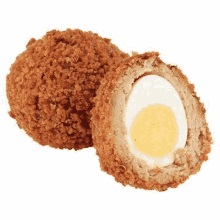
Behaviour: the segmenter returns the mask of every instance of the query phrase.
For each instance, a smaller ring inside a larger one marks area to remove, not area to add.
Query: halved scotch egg
[[[140,55],[135,54],[123,62],[119,65],[112,66],[111,69],[102,80],[95,99],[95,106],[92,112],[92,126],[94,147],[96,148],[102,170],[114,176],[116,180],[124,185],[128,184],[137,188],[164,191],[169,187],[176,187],[188,179],[190,175],[195,173],[200,170],[201,164],[208,159],[207,155],[210,151],[212,142],[211,134],[206,121],[204,105],[200,102],[194,90],[194,85],[189,83],[188,80],[176,66],[166,65],[159,57],[159,53],[155,52],[151,52]]]

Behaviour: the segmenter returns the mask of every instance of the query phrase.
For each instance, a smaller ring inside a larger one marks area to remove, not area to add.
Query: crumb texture
[[[93,99],[95,96],[101,80],[108,71],[111,65],[121,61],[128,56],[119,50],[115,45],[111,44],[110,39],[103,38],[91,32],[84,32],[78,29],[74,30],[68,29],[64,31],[53,30],[47,33],[42,39],[36,40],[33,38],[29,41],[24,52],[20,54],[10,68],[10,72],[7,76],[7,95],[9,103],[11,109],[9,115],[16,120],[19,127],[25,130],[27,134],[40,144],[62,149],[64,148],[77,150],[88,147],[93,146],[90,124],[91,115],[90,111],[94,106]]]
[[[151,52],[140,55],[135,54],[120,65],[112,65],[110,71],[105,76],[101,83],[94,100],[96,105],[92,110],[92,121],[93,139],[94,145],[97,150],[102,170],[114,176],[115,180],[123,184],[124,186],[128,184],[134,187],[151,190],[164,191],[170,187],[175,188],[180,184],[186,181],[190,175],[197,173],[200,170],[202,163],[208,159],[207,155],[211,149],[212,139],[205,116],[205,109],[203,103],[201,103],[194,90],[194,85],[189,83],[187,78],[178,67],[165,64],[159,57],[159,53],[155,52]],[[186,145],[183,149],[176,150],[174,162],[167,166],[159,168],[150,168],[147,163],[130,152],[129,148],[129,144],[125,137],[127,133],[124,120],[126,103],[130,94],[133,83],[141,77],[150,74],[154,74],[162,77],[169,81],[174,87],[178,93],[185,109],[188,127],[188,133]]]

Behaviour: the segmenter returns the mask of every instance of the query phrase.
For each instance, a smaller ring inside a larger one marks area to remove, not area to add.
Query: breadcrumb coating
[[[109,70],[110,66],[123,61],[128,55],[122,52],[114,45],[110,43],[111,39],[103,38],[92,32],[84,32],[78,29],[74,30],[68,29],[64,31],[53,30],[47,33],[42,39],[36,40],[33,38],[29,41],[24,52],[20,54],[10,68],[10,72],[7,76],[7,85],[6,85],[8,101],[11,109],[9,115],[16,120],[19,127],[25,130],[27,134],[40,144],[62,149],[73,149],[77,150],[93,146],[90,124],[91,115],[90,111],[94,106],[93,99],[95,96],[101,80]]]
[[[169,187],[174,188],[188,179],[190,175],[197,173],[200,170],[202,163],[208,159],[207,155],[211,149],[212,139],[205,116],[206,111],[203,104],[197,96],[194,90],[194,85],[189,83],[188,79],[176,66],[166,65],[159,57],[159,53],[155,52],[149,52],[141,55],[135,54],[120,65],[112,65],[110,71],[105,75],[97,92],[97,96],[94,98],[95,106],[92,110],[92,132],[94,147],[96,148],[100,163],[101,169],[109,174],[114,176],[115,180],[125,186],[128,185],[138,188],[161,191],[166,191]],[[126,131],[123,120],[123,117],[126,100],[130,92],[129,87],[133,79],[133,83],[141,77],[150,74],[155,74],[166,78],[175,88],[179,94],[184,106],[186,114],[188,127],[188,132],[187,141],[185,147],[176,151],[175,159],[173,163],[167,166],[160,168],[152,168],[138,158],[131,154],[129,150],[128,143],[125,138]]]

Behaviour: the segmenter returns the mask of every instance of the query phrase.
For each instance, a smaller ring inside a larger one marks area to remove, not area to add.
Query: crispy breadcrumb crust
[[[212,138],[205,117],[205,109],[203,103],[200,102],[194,90],[194,85],[190,84],[186,76],[175,66],[167,65],[158,57],[160,53],[154,52],[149,52],[141,55],[135,54],[124,63],[119,66],[117,65],[112,66],[110,71],[105,75],[97,92],[97,96],[94,100],[96,105],[92,110],[92,132],[94,147],[96,148],[102,170],[114,176],[116,181],[122,183],[124,186],[128,184],[136,188],[161,191],[166,191],[169,187],[174,188],[188,179],[190,175],[197,173],[200,170],[202,163],[208,159],[207,154],[211,151]],[[184,149],[178,149],[173,163],[165,167],[159,168],[151,168],[129,152],[126,141],[124,137],[126,133],[123,123],[123,109],[120,107],[126,98],[120,100],[120,96],[119,89],[125,93],[122,96],[127,93],[126,87],[121,87],[126,80],[126,74],[132,76],[137,74],[137,69],[145,68],[150,70],[135,79],[133,83],[144,75],[152,74],[156,74],[168,79],[175,88],[179,94],[184,106],[187,118],[188,129],[188,133],[186,145]],[[191,116],[192,110],[197,115]],[[178,91],[178,85],[183,90]],[[164,71],[166,75],[162,76]],[[174,86],[174,81],[177,85]]]
[[[93,146],[90,124],[91,115],[90,111],[94,106],[93,99],[103,77],[108,71],[111,65],[121,61],[129,55],[123,53],[114,45],[110,43],[110,39],[103,38],[91,32],[84,32],[78,29],[74,30],[68,29],[64,31],[53,30],[47,33],[42,39],[36,40],[32,38],[28,43],[25,51],[18,56],[10,68],[10,72],[7,76],[7,85],[6,85],[8,101],[11,109],[9,115],[16,120],[19,127],[25,130],[27,134],[40,144],[62,149],[73,149],[77,150]]]

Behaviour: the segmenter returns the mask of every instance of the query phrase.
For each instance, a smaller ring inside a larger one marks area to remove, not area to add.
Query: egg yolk
[[[148,107],[143,109],[137,116],[131,128],[131,138],[136,148],[146,155],[153,157],[162,157],[168,154],[176,144],[178,135],[178,130],[176,121],[175,116],[170,108],[165,106],[159,105],[151,105]]]

